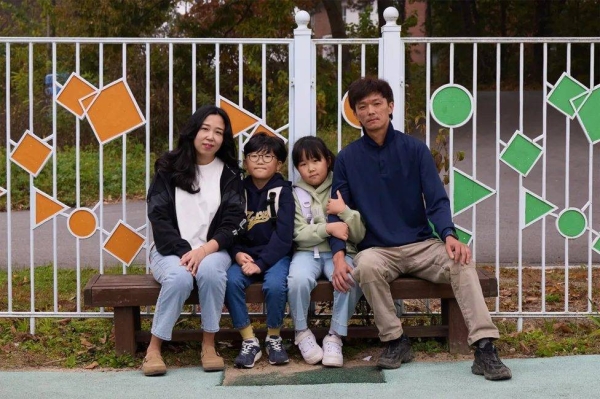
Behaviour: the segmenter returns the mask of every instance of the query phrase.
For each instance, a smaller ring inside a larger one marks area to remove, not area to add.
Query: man
[[[502,363],[492,342],[500,336],[491,318],[483,297],[475,266],[471,261],[471,249],[458,241],[451,215],[450,204],[429,149],[422,141],[394,130],[391,121],[394,104],[392,89],[386,81],[373,78],[361,78],[350,85],[348,96],[350,105],[363,127],[364,135],[341,151],[334,169],[332,199],[338,191],[347,205],[361,214],[367,229],[365,237],[358,247],[360,251],[356,258],[354,272],[344,261],[344,242],[334,237],[330,238],[334,261],[333,285],[335,289],[345,293],[356,280],[372,308],[381,341],[387,344],[377,363],[379,367],[387,369],[399,368],[402,362],[410,362],[413,357],[409,339],[403,332],[390,291],[389,283],[404,273],[437,283],[450,283],[462,312],[469,332],[468,343],[475,347],[475,360],[472,367],[473,374],[484,375],[487,380],[511,379],[511,370]],[[442,240],[435,237],[428,221],[432,223]],[[330,221],[337,221],[337,215],[329,215]]]

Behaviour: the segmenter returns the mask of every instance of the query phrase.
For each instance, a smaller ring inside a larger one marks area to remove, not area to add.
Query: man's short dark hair
[[[382,79],[370,77],[363,77],[352,82],[348,91],[348,98],[351,109],[356,113],[356,104],[368,96],[375,93],[379,94],[383,97],[390,103],[394,102],[392,89],[388,82]]]
[[[284,142],[280,137],[269,135],[264,132],[257,132],[251,137],[245,145],[243,150],[245,158],[250,153],[258,152],[263,152],[267,153],[272,152],[278,161],[285,162],[287,158],[287,150]]]

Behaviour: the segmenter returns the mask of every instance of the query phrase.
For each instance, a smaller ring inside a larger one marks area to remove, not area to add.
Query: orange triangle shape
[[[35,220],[36,226],[48,220],[66,208],[66,206],[55,200],[44,195],[40,192],[36,190],[35,197],[35,207],[36,211]]]
[[[259,120],[253,116],[246,111],[233,104],[227,100],[223,98],[220,104],[221,108],[226,111],[231,121],[234,138],[236,136],[250,127]]]

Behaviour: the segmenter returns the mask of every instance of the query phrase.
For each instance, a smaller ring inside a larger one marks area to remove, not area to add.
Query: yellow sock
[[[239,330],[239,331],[244,341],[245,340],[255,338],[252,325],[251,325]]]
[[[266,335],[270,336],[274,335],[276,336],[280,336],[280,328],[268,328],[268,334]]]

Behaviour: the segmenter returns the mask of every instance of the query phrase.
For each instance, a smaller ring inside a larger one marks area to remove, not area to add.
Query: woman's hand
[[[185,267],[187,271],[191,272],[191,273],[195,278],[200,263],[206,256],[206,251],[203,246],[198,248],[190,251],[183,255],[181,259],[180,264]]]

